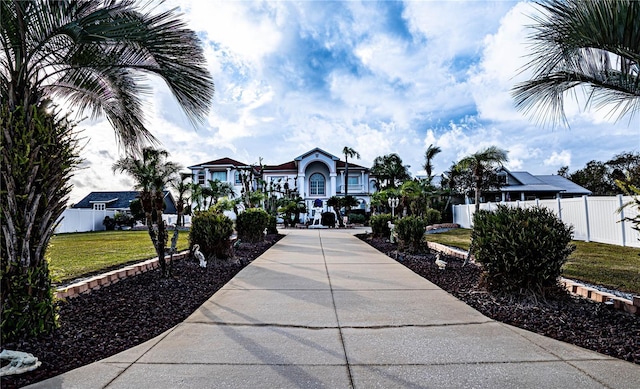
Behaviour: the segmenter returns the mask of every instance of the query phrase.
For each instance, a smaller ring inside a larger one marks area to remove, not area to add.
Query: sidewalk
[[[29,388],[508,388],[640,388],[640,366],[583,349],[491,320],[353,236],[357,230],[284,230],[288,235],[242,271],[184,322],[148,342],[106,359],[36,384]]]

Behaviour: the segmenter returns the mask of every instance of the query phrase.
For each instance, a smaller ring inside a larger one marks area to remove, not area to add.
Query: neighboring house
[[[503,168],[498,175],[503,185],[499,191],[483,193],[486,201],[495,201],[493,202],[524,200],[565,198],[578,197],[586,195],[591,195],[592,192],[578,185],[566,178],[558,175],[533,175],[527,172],[512,172]]]
[[[287,185],[290,190],[297,191],[300,197],[304,199],[307,209],[311,210],[314,206],[314,202],[318,199],[323,202],[323,210],[327,209],[326,201],[333,196],[344,196],[345,162],[339,158],[319,148],[315,148],[287,162],[277,165],[254,166],[228,158],[223,158],[188,167],[192,172],[193,181],[205,186],[209,180],[217,180],[231,183],[239,196],[242,189],[242,175],[252,169],[255,177],[264,181],[265,185],[278,185],[282,188]],[[371,199],[370,195],[374,190],[373,180],[369,175],[369,169],[353,163],[349,161],[348,195],[355,197],[358,201],[358,207],[368,211]],[[257,188],[258,183],[255,179],[252,187]]]
[[[138,191],[118,191],[116,192],[92,192],[73,206],[74,209],[86,209],[101,210],[124,212],[129,212],[131,202],[140,196]],[[165,197],[165,207],[164,214],[177,214],[175,201],[172,195],[169,191],[164,191]]]

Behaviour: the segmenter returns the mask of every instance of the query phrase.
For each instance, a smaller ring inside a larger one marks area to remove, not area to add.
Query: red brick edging
[[[98,275],[89,278],[75,283],[57,288],[55,292],[55,297],[59,299],[72,298],[77,296],[82,293],[89,293],[92,291],[111,284],[117,283],[119,280],[151,270],[153,270],[159,267],[159,262],[157,257],[151,259]],[[189,251],[187,250],[173,255],[173,260],[179,260],[188,257]],[[164,258],[169,262],[170,255]]]

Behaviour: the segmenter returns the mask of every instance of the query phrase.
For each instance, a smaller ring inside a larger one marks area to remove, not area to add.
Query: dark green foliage
[[[474,214],[474,228],[472,233],[473,251],[477,261],[484,266],[484,280],[489,289],[515,292],[530,291],[543,294],[546,287],[555,286],[561,273],[561,268],[575,247],[571,244],[572,228],[565,225],[548,209],[539,207],[524,209],[507,207],[500,204],[495,212],[482,210]]]
[[[252,243],[260,242],[264,240],[264,231],[267,227],[268,219],[268,213],[262,209],[254,208],[250,208],[238,215],[236,222],[236,226],[238,237],[241,241]]]
[[[370,221],[370,225],[372,229],[372,234],[376,237],[381,237],[390,238],[390,230],[388,226],[388,222],[393,220],[391,214],[381,214],[372,216],[371,215]]]
[[[332,212],[323,212],[321,215],[321,224],[328,227],[335,228],[336,222],[336,218],[334,213]]]
[[[441,214],[438,210],[430,208],[425,212],[424,220],[425,218],[426,225],[428,225],[437,224],[441,222],[442,218],[441,219]]]
[[[105,217],[103,220],[103,225],[104,225],[106,230],[108,231],[112,231],[114,230],[116,225],[116,221],[115,219],[110,217],[111,216],[105,216]]]
[[[414,216],[408,216],[398,220],[395,229],[398,239],[398,250],[414,253],[422,251],[426,246],[424,242],[425,227],[428,225],[422,218]]]
[[[126,213],[122,212],[117,212],[114,217],[116,225],[117,225],[120,230],[123,227],[133,227],[135,224],[135,219],[130,215]]]
[[[48,332],[56,327],[56,315],[52,296],[49,272],[45,256],[45,252],[55,227],[56,222],[64,210],[71,188],[68,182],[74,167],[79,163],[77,142],[73,127],[65,118],[60,120],[54,115],[34,106],[24,109],[20,107],[11,112],[5,104],[0,109],[0,174],[1,178],[0,193],[0,246],[1,310],[1,332],[3,342]]]
[[[350,213],[348,217],[349,217],[349,221],[350,223],[354,223],[363,224],[364,223],[366,219],[365,215],[364,215],[357,213]]]
[[[273,215],[269,215],[268,217],[267,230],[267,234],[278,234],[277,225],[277,220],[276,216]]]
[[[233,221],[223,214],[211,211],[196,212],[192,219],[191,230],[189,236],[190,246],[192,247],[196,244],[200,245],[200,251],[204,254],[207,259],[213,258],[224,259],[232,256],[233,254],[230,238],[233,233]]]

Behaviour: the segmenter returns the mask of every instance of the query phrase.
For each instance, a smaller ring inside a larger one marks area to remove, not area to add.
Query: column
[[[360,183],[361,189],[360,191],[361,193],[365,193],[366,192],[364,184],[365,180],[365,176],[364,171],[361,171],[361,178]]]
[[[298,188],[300,196],[304,199],[307,195],[306,194],[305,180],[305,176],[303,173],[299,173],[298,176]]]
[[[226,169],[227,173],[227,177],[226,181],[229,183],[231,183],[233,185],[232,179],[231,168],[228,168]]]
[[[329,193],[329,197],[334,196],[336,196],[337,191],[336,184],[336,178],[337,174],[335,173],[330,173],[330,185],[331,185]]]

